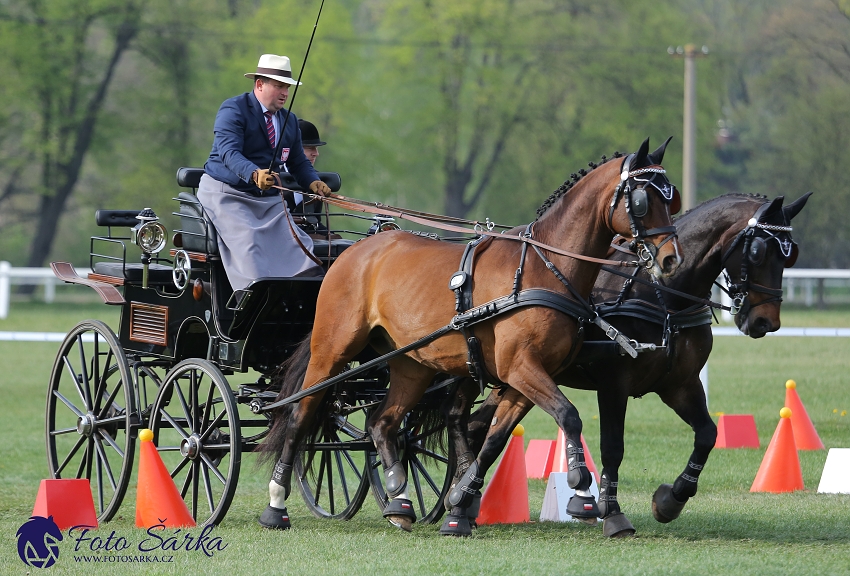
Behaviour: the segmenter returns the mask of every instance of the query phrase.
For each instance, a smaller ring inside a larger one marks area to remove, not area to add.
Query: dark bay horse
[[[384,467],[387,493],[392,499],[383,514],[392,524],[409,531],[415,517],[407,492],[406,467],[399,461],[396,437],[402,418],[415,407],[437,373],[469,376],[467,335],[473,330],[480,343],[481,363],[487,372],[540,405],[565,430],[568,452],[576,465],[569,482],[577,491],[577,515],[596,517],[598,506],[590,491],[591,477],[584,464],[580,438],[582,424],[577,411],[551,378],[570,363],[578,349],[585,317],[583,311],[600,268],[600,262],[586,259],[604,257],[615,234],[633,237],[644,265],[657,277],[670,276],[682,261],[670,215],[670,205],[678,201],[678,193],[666,178],[660,165],[667,142],[650,154],[647,139],[635,154],[605,159],[561,186],[538,211],[539,216],[522,237],[495,237],[479,244],[467,281],[471,282],[476,307],[456,316],[455,294],[447,287],[457,271],[465,247],[398,231],[381,233],[354,244],[330,268],[320,290],[306,369],[288,371],[278,399],[309,389],[341,373],[354,357],[369,346],[381,355],[407,347],[430,334],[451,326],[454,330],[389,360],[390,384],[385,398],[366,425]],[[293,460],[315,417],[325,390],[318,391],[278,411],[262,449],[268,454],[281,454],[270,480],[270,504],[259,520],[265,527],[286,529],[290,524],[284,503],[290,491]],[[465,497],[481,486],[486,468],[473,465]]]
[[[660,345],[656,351],[641,353],[637,359],[618,354],[597,356],[584,350],[570,367],[553,377],[557,385],[597,391],[600,416],[602,469],[599,504],[605,536],[633,535],[635,529],[622,512],[617,501],[618,470],[624,453],[624,423],[628,398],[654,392],[694,430],[694,448],[687,465],[673,485],[663,483],[651,498],[654,517],[662,523],[677,518],[688,499],[696,494],[698,478],[715,443],[717,430],[708,412],[699,373],[712,350],[711,315],[706,308],[680,296],[663,293],[662,305],[653,286],[625,283],[623,277],[602,271],[592,292],[600,314],[631,338]],[[810,193],[783,207],[783,197],[772,199],[736,194],[722,196],[705,202],[676,220],[678,234],[685,251],[684,261],[675,274],[663,281],[666,286],[695,296],[706,296],[720,273],[725,269],[737,309],[734,319],[741,332],[755,339],[780,328],[780,315],[782,271],[796,262],[797,248],[791,238],[791,221],[805,206]],[[486,463],[497,457],[513,428],[531,408],[534,401],[515,389],[494,390],[469,420],[469,445]],[[465,406],[454,405],[449,427],[463,426],[461,419]],[[585,348],[592,348],[594,341],[604,340],[594,326],[585,337]],[[620,252],[616,258],[629,258]],[[477,385],[470,386],[477,396]]]

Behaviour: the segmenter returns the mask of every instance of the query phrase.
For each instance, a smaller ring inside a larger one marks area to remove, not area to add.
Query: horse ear
[[[667,146],[672,139],[671,135],[666,141],[653,152],[649,156],[649,161],[653,164],[661,164]]]
[[[635,157],[631,164],[633,168],[643,167],[650,164],[648,157],[649,137],[643,141],[638,151],[636,152]]]
[[[784,196],[778,196],[773,199],[769,205],[762,213],[762,219],[777,212],[782,209],[782,205],[784,200]]]
[[[786,222],[790,222],[803,208],[812,194],[812,192],[808,192],[796,200],[783,208],[783,212]]]

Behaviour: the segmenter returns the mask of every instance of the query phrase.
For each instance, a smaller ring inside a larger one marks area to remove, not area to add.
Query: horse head
[[[734,301],[734,320],[740,331],[753,338],[761,338],[769,332],[777,331],[780,326],[780,306],[782,299],[782,280],[783,270],[794,265],[798,255],[798,248],[791,235],[791,221],[804,207],[811,193],[807,193],[794,202],[783,207],[784,196],[780,196],[769,202],[765,202],[747,222],[746,226],[732,241],[723,258],[724,264],[730,279],[730,291]]]
[[[679,192],[669,181],[661,164],[669,139],[650,154],[648,137],[636,152],[625,157],[620,168],[618,184],[613,188],[608,213],[608,225],[612,232],[631,240],[632,246],[646,268],[656,277],[667,277],[674,273],[682,261],[681,251],[670,216],[680,210],[681,204]]]

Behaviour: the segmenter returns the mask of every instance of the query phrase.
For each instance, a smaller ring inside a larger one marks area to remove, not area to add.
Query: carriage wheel
[[[296,459],[294,469],[299,490],[309,510],[315,517],[345,520],[351,519],[361,507],[369,491],[369,475],[367,471],[367,450],[371,445],[371,441],[365,431],[365,411],[367,403],[350,393],[338,394],[334,392],[328,394],[329,410],[315,442],[311,442],[301,451]]]
[[[454,471],[453,447],[430,447],[428,440],[432,435],[443,434],[444,428],[433,430],[423,430],[421,426],[408,415],[399,432],[399,454],[407,472],[408,493],[417,515],[417,523],[430,524],[440,521],[445,511],[443,499],[450,487]],[[384,510],[389,502],[384,485],[383,467],[377,452],[371,450],[368,456],[370,464],[370,480],[373,494],[379,507]]]
[[[219,369],[206,360],[190,359],[177,364],[167,375],[155,399],[150,416],[150,424],[158,452],[197,524],[218,524],[224,517],[235,493],[241,462],[241,430],[236,401],[227,381]]]
[[[80,323],[70,331],[62,342],[51,373],[46,410],[46,439],[49,474],[53,478],[84,478],[89,479],[98,522],[107,522],[115,515],[125,494],[131,475],[135,451],[135,438],[138,416],[135,412],[133,387],[126,358],[116,337],[107,325],[100,321],[88,320]]]

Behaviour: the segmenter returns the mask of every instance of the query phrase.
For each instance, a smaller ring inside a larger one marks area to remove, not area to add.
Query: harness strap
[[[498,233],[483,229],[481,223],[475,223],[476,228],[472,230],[440,221],[413,215],[411,211],[403,210],[379,203],[368,203],[333,193],[325,197],[301,192],[305,195],[339,207],[351,210],[391,216],[408,220],[420,224],[452,232],[480,235],[525,243],[537,246],[550,252],[580,260],[623,267],[637,267],[643,265],[636,261],[629,261],[609,260],[582,255],[554,247],[525,236],[502,233]]]
[[[289,404],[326,389],[338,383],[378,366],[392,358],[422,347],[452,331],[458,331],[490,319],[495,316],[526,307],[533,306],[545,306],[581,320],[594,320],[595,313],[586,306],[572,300],[561,294],[543,289],[527,289],[516,294],[501,297],[454,316],[449,324],[416,341],[404,346],[296,393],[286,398],[261,407],[258,412],[268,412],[284,405]]]

